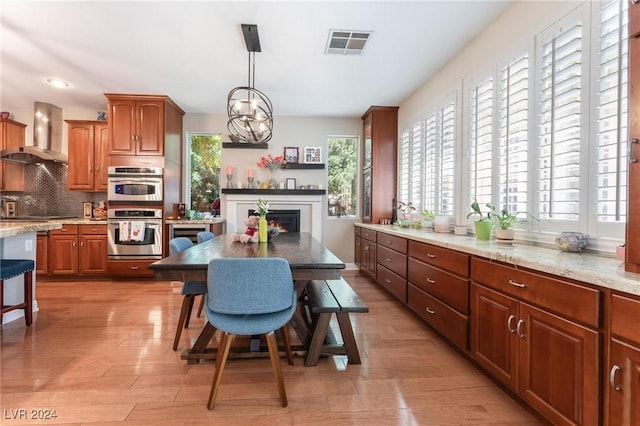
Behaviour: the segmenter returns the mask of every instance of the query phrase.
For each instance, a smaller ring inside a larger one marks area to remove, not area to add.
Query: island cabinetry
[[[376,279],[376,246],[377,232],[362,227],[361,232],[360,270],[368,274],[371,278]]]
[[[554,424],[561,425],[597,425],[599,421],[599,395],[600,335],[598,328],[601,322],[600,314],[601,293],[597,290],[499,263],[473,258],[471,262],[471,353],[476,362]]]
[[[361,198],[363,203],[362,216],[363,222],[372,223],[380,223],[381,219],[391,219],[394,207],[393,203],[396,196],[398,113],[398,107],[371,106],[362,117],[363,123],[363,135],[364,141],[362,151],[363,164],[362,171],[363,193]]]
[[[407,301],[407,257],[408,243],[406,239],[380,232],[377,235],[376,273],[378,283],[396,297],[405,305]]]
[[[610,301],[610,313],[611,311],[608,373],[609,383],[605,393],[607,402],[607,420],[605,424],[610,426],[619,425],[630,426],[640,424],[640,330],[637,326],[640,322],[640,298],[622,294],[612,293]]]
[[[108,123],[104,121],[93,121],[65,120],[69,124],[68,137],[68,155],[69,159],[68,174],[68,186],[70,190],[99,191],[106,191],[108,187],[107,176],[109,157],[108,136]]]
[[[109,139],[109,155],[124,155],[165,156],[165,144],[174,138],[179,142],[181,135],[175,132],[182,127],[182,117],[184,113],[177,105],[166,96],[143,95],[106,94],[108,103]]]
[[[12,161],[0,160],[0,190],[9,191],[24,191],[24,165]],[[21,147],[25,145],[25,131],[26,125],[12,120],[4,118],[0,120],[0,150]]]
[[[354,236],[355,234],[354,243],[354,262],[357,267],[360,268],[361,264],[361,228],[355,225],[354,230]]]
[[[44,275],[48,274],[48,235],[42,235],[38,234],[36,238],[36,274]]]
[[[410,241],[409,246],[408,271],[408,306],[425,321],[462,350],[468,351],[469,319],[469,255],[420,242]]]
[[[107,226],[102,224],[90,225],[64,224],[62,228],[50,231],[48,245],[48,271],[50,275],[105,275],[107,271]]]

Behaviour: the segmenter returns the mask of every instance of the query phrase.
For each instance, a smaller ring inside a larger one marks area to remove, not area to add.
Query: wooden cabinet
[[[408,255],[408,289],[407,304],[411,309],[446,338],[464,351],[468,351],[469,319],[469,255],[451,250],[424,243],[409,240]]]
[[[398,107],[387,107],[373,106],[362,116],[363,124],[363,136],[364,140],[362,152],[363,166],[362,172],[363,192],[361,199],[363,200],[362,217],[363,222],[374,223],[379,223],[381,219],[391,219],[396,198],[397,148]]]
[[[361,235],[360,270],[368,274],[371,278],[376,279],[376,250],[377,246],[376,242],[377,236],[377,232],[362,227]]]
[[[406,239],[381,232],[378,232],[377,236],[376,271],[376,278],[379,284],[400,300],[403,304],[407,304],[407,250],[408,244]]]
[[[24,191],[24,166],[20,163],[4,160],[0,160],[0,190],[9,191]],[[0,150],[21,147],[25,145],[25,131],[26,125],[12,120],[4,118],[0,120]]]
[[[360,268],[361,262],[361,238],[360,234],[361,228],[355,225],[354,230],[354,236],[355,234],[354,243],[354,262],[357,267]]]
[[[105,275],[107,271],[107,226],[102,224],[90,225],[69,225],[65,224],[62,228],[50,231],[48,246],[48,267],[50,275]]]
[[[48,274],[48,235],[37,235],[36,240],[36,274],[44,275]]]
[[[611,337],[609,345],[608,380],[608,385],[605,390],[607,415],[605,424],[610,426],[619,425],[630,426],[640,424],[640,332],[638,325],[640,318],[640,298],[614,293],[611,297],[610,305],[611,319]]]
[[[625,270],[640,273],[640,235],[637,231],[640,226],[640,178],[640,5],[630,0],[628,16],[629,20],[629,72],[628,76],[629,82],[628,114],[629,120],[629,129],[628,133],[629,141],[629,157],[627,183],[628,192],[627,199],[626,232],[626,255]]]
[[[104,191],[108,190],[107,173],[109,160],[108,153],[108,123],[104,121],[88,121],[66,120],[69,125],[68,136],[68,155],[69,159],[68,172],[68,186],[70,190],[97,191]]]
[[[166,96],[106,94],[108,101],[109,143],[109,155],[126,155],[165,156],[165,143],[174,143],[181,140],[181,134],[176,134],[179,128],[181,133],[183,111]],[[180,150],[180,147],[170,146],[170,150]]]
[[[601,323],[600,313],[601,293],[597,290],[500,264],[474,258],[471,263],[471,353],[477,363],[519,395],[525,401],[554,424],[563,425],[597,425],[599,421],[600,369],[600,335],[597,329]]]

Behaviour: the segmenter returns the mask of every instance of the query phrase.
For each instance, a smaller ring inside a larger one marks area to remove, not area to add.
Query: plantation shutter
[[[469,103],[469,143],[468,156],[469,178],[469,201],[476,199],[481,206],[492,203],[492,169],[493,165],[492,158],[494,118],[494,83],[493,78],[489,78],[471,88]]]

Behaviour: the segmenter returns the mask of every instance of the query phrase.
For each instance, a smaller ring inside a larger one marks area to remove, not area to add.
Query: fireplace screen
[[[266,217],[269,226],[279,228],[280,233],[295,232],[300,232],[300,210],[270,210]],[[256,214],[255,209],[249,209],[248,214],[252,215]]]

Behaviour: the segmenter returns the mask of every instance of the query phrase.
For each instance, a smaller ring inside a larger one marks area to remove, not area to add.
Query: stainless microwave
[[[108,192],[107,197],[109,201],[120,201],[135,202],[139,201],[150,202],[158,202],[163,200],[163,169],[158,167],[123,167],[113,166],[108,168]]]

